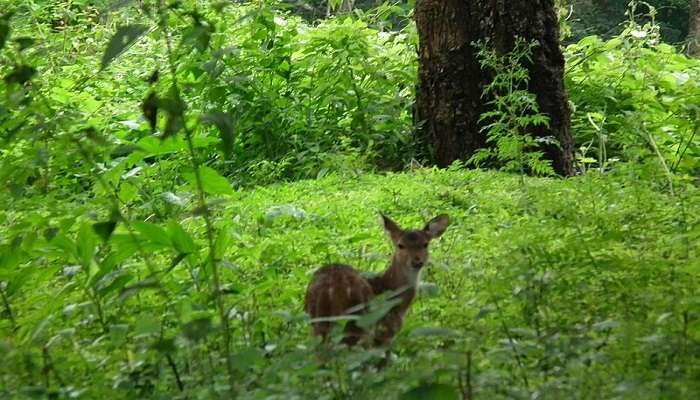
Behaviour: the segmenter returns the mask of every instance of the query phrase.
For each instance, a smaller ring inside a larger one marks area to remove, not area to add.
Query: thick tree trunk
[[[688,47],[688,55],[694,57],[700,57],[700,0],[691,0],[689,18]]]
[[[517,36],[538,42],[539,46],[533,50],[532,65],[527,65],[531,77],[529,90],[536,95],[541,111],[550,117],[550,126],[533,129],[532,134],[537,137],[551,136],[559,140],[559,147],[550,144],[544,147],[547,157],[552,160],[555,171],[566,176],[573,174],[573,141],[571,137],[568,102],[563,83],[564,60],[559,44],[559,27],[553,0],[519,0],[515,1],[497,0],[417,0],[415,15],[420,40],[419,59],[419,83],[416,108],[421,131],[433,146],[438,165],[445,166],[458,159],[468,159],[479,148],[485,145],[485,133],[480,132],[479,116],[486,110],[486,99],[482,99],[482,90],[492,77],[481,70],[472,42],[486,38],[501,53],[510,52]]]

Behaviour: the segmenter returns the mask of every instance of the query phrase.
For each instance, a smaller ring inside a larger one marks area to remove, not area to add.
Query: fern
[[[482,96],[492,98],[488,103],[491,107],[491,111],[484,112],[479,119],[485,125],[480,129],[487,134],[486,142],[494,147],[479,150],[470,158],[469,163],[478,166],[488,162],[495,162],[501,170],[518,172],[522,174],[529,173],[536,175],[553,175],[554,171],[549,160],[544,159],[544,153],[539,150],[541,144],[556,142],[554,138],[534,138],[528,133],[532,127],[549,125],[549,117],[539,111],[535,95],[521,88],[527,87],[529,76],[527,69],[522,65],[524,60],[531,61],[532,49],[536,46],[536,42],[530,43],[521,38],[517,38],[512,53],[501,56],[483,42],[475,43],[479,50],[478,54],[482,68],[495,72],[494,78],[483,90]]]

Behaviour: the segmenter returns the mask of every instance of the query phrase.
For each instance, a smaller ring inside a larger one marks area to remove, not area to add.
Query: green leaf
[[[123,301],[145,289],[154,289],[158,288],[159,284],[158,279],[150,277],[144,280],[128,286],[123,289],[120,294],[119,298]]]
[[[218,172],[211,168],[206,166],[201,166],[199,169],[200,176],[202,183],[203,189],[206,193],[219,195],[228,194],[233,194],[233,189],[227,179],[218,174]],[[197,188],[196,179],[194,174],[191,170],[190,172],[183,173],[183,177],[191,184]]]
[[[183,35],[182,43],[192,43],[195,48],[200,52],[207,51],[213,30],[207,21],[201,21],[200,17],[195,14],[194,17],[193,25],[186,30]]]
[[[111,342],[113,346],[118,347],[122,346],[126,343],[129,327],[127,324],[113,324],[109,326],[109,333]]]
[[[252,367],[259,364],[264,361],[264,357],[262,351],[259,349],[254,347],[251,347],[240,350],[231,356],[231,362],[234,369],[241,372],[245,372]]]
[[[105,296],[110,293],[116,291],[121,291],[133,278],[133,276],[129,274],[121,274],[113,279],[110,283],[99,289],[100,296]]]
[[[76,241],[79,260],[82,266],[89,270],[95,251],[97,244],[97,238],[93,230],[92,226],[88,224],[83,224],[79,232]]]
[[[177,133],[184,128],[184,120],[182,114],[168,113],[164,130],[161,139],[164,140],[175,135]]]
[[[163,192],[158,196],[166,202],[170,204],[175,205],[180,207],[184,207],[186,205],[186,201],[172,192]]]
[[[231,236],[227,227],[222,227],[218,232],[216,236],[215,249],[215,257],[220,260],[224,255],[226,251],[231,247]]]
[[[117,28],[117,32],[113,35],[103,55],[100,70],[104,70],[112,61],[127,49],[140,37],[149,29],[146,25],[135,24],[131,25],[121,26]]]
[[[64,234],[59,232],[50,240],[51,245],[58,249],[62,250],[65,254],[66,257],[74,257],[78,258],[77,246],[75,242]]]
[[[168,224],[168,234],[172,243],[174,248],[180,253],[184,254],[188,254],[192,253],[196,251],[197,247],[190,235],[175,221],[171,220]]]
[[[183,260],[187,257],[187,254],[183,253],[179,253],[171,262],[168,268],[165,272],[165,273],[169,273],[170,272]]]
[[[406,392],[400,396],[400,400],[423,400],[427,399],[434,400],[456,400],[459,398],[458,391],[451,385],[435,383],[427,383],[419,386]]]
[[[116,227],[117,223],[116,221],[106,221],[102,222],[96,223],[92,225],[94,231],[104,242],[108,241]]]
[[[139,232],[142,237],[152,243],[157,245],[161,247],[172,247],[173,243],[170,238],[167,231],[160,226],[155,224],[144,222],[134,222],[133,225],[135,229]]]
[[[199,116],[199,120],[204,123],[209,123],[214,125],[218,128],[221,140],[221,149],[226,159],[230,159],[233,151],[234,139],[235,139],[234,126],[233,122],[230,116],[223,112],[214,112]]]
[[[134,330],[136,335],[154,335],[160,333],[161,327],[158,317],[154,315],[142,314],[140,318],[136,321]]]
[[[424,328],[417,328],[413,330],[410,334],[410,336],[415,337],[456,337],[460,336],[459,332],[455,330],[446,328],[432,327],[428,327]]]
[[[390,311],[395,306],[401,302],[401,298],[386,299],[388,300],[378,299],[372,301],[370,312],[361,316],[356,322],[356,325],[364,329],[368,329],[374,325]]]

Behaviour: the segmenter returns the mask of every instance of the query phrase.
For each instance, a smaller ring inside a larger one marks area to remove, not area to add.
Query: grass
[[[699,247],[700,197],[694,187],[683,188],[671,197],[651,183],[610,176],[589,176],[571,179],[526,178],[524,187],[517,176],[496,172],[430,169],[397,174],[363,175],[353,179],[330,176],[323,179],[271,185],[238,192],[214,206],[214,224],[229,239],[221,244],[225,299],[230,309],[239,395],[245,398],[307,398],[396,396],[417,386],[429,391],[443,385],[480,398],[522,398],[545,392],[548,398],[691,398],[700,392],[698,358],[700,346]],[[4,351],[0,353],[0,395],[21,398],[45,378],[51,390],[65,390],[68,381],[78,397],[91,398],[110,391],[117,398],[179,393],[165,353],[184,376],[182,396],[216,397],[225,381],[218,347],[206,339],[215,320],[206,286],[208,270],[189,257],[160,278],[169,299],[147,290],[130,297],[106,293],[101,303],[107,331],[100,331],[94,307],[81,290],[80,272],[71,277],[62,270],[60,257],[48,256],[48,265],[24,264],[19,270],[49,268],[50,273],[10,299],[17,330],[13,331],[6,311],[0,323]],[[449,213],[452,222],[445,235],[431,246],[432,261],[423,275],[423,288],[394,344],[391,367],[380,373],[370,373],[361,365],[373,352],[340,352],[331,370],[318,367],[302,308],[305,286],[314,270],[328,261],[349,263],[365,271],[382,271],[392,252],[377,217],[381,210],[406,227],[418,227],[438,213]],[[184,210],[173,216],[192,234],[200,252],[205,252],[203,223]],[[135,256],[120,269],[142,280],[146,271]],[[174,254],[155,250],[156,266],[166,269]],[[62,383],[43,367],[41,349],[49,349],[52,370]],[[22,223],[21,211],[7,220]],[[172,350],[158,350],[165,338]]]

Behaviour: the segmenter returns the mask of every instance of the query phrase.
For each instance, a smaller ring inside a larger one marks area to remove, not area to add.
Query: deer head
[[[449,225],[449,220],[448,216],[443,214],[436,217],[428,222],[422,230],[404,230],[395,222],[385,215],[382,215],[385,231],[387,235],[391,240],[394,246],[394,251],[391,264],[392,275],[397,275],[396,278],[404,277],[409,280],[408,284],[412,286],[416,285],[420,270],[427,263],[429,255],[428,249],[430,241],[442,235]]]

